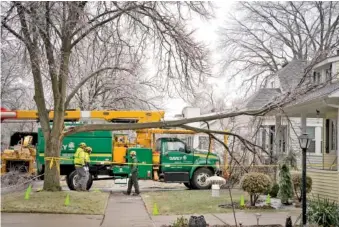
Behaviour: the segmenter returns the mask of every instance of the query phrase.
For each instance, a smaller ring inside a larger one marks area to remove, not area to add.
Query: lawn
[[[73,191],[47,192],[43,191],[39,192],[33,192],[32,190],[29,200],[24,200],[25,192],[13,193],[2,195],[1,208],[1,212],[13,212],[36,213],[56,213],[79,214],[104,214],[104,213],[109,195],[109,193],[97,192],[77,192]],[[65,204],[65,200],[68,193],[69,195],[69,204],[67,207]]]
[[[220,190],[220,197],[211,197],[211,190],[185,190],[183,191],[170,191],[156,192],[142,193],[142,197],[145,203],[149,213],[152,214],[154,203],[156,203],[160,215],[179,214],[195,214],[220,213],[231,212],[231,209],[220,208],[218,205],[228,203],[232,202],[231,201],[228,190]],[[244,195],[245,200],[248,200],[248,194],[240,190],[232,190],[233,202],[240,202],[240,196]]]

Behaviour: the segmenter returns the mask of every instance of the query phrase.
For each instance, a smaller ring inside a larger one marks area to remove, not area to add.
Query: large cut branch
[[[158,122],[140,123],[124,124],[125,123],[119,124],[102,124],[84,125],[75,127],[68,130],[64,132],[64,136],[70,135],[75,133],[93,131],[98,130],[107,131],[130,130],[142,129],[153,128],[157,128],[176,127],[184,125],[190,123],[204,121],[211,121],[211,120],[227,118],[243,115],[255,116],[262,115],[272,109],[269,107],[261,110],[256,110],[244,111],[234,112],[219,114],[208,116],[191,118],[187,119],[177,120]]]

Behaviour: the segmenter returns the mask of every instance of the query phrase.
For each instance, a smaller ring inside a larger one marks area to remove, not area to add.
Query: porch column
[[[281,124],[281,116],[279,115],[278,114],[275,118],[275,146],[274,153],[275,155],[280,153],[281,151],[281,133],[282,129]]]
[[[301,134],[306,133],[307,120],[306,113],[301,113]]]

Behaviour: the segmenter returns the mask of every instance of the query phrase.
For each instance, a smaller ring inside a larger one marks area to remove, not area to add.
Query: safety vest
[[[74,164],[75,166],[79,166],[80,167],[85,165],[85,159],[86,155],[84,150],[82,148],[78,148],[76,151],[75,155],[74,156]]]
[[[90,160],[90,154],[86,152],[85,153],[85,162],[88,162],[89,164]]]

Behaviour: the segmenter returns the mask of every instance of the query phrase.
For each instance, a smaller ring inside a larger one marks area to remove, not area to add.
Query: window
[[[327,69],[326,70],[326,82],[330,82],[332,79],[332,67],[331,67]]]
[[[193,147],[193,137],[191,136],[190,135],[187,139],[187,144],[189,147]]]
[[[167,143],[168,149],[168,151],[178,151],[182,150],[185,151],[185,144],[183,142],[177,141],[173,141],[175,142],[169,142]]]
[[[330,134],[330,120],[328,119],[326,119],[325,128],[325,152],[328,153],[329,153],[329,152],[330,148],[329,150]]]
[[[308,152],[313,153],[315,153],[315,127],[306,127],[306,132],[311,140],[310,143],[310,145],[308,149]]]
[[[310,137],[313,141],[315,138],[315,127],[307,127],[306,130],[306,134],[307,132],[309,139]]]
[[[160,153],[161,149],[161,141],[159,138],[156,142],[156,151],[159,151]]]
[[[331,120],[331,150],[336,150],[337,144],[336,145],[337,141],[337,125],[335,120]]]
[[[275,84],[273,80],[271,83],[271,88],[275,88]]]
[[[325,147],[326,149],[326,153],[328,153],[337,149],[337,132],[338,134],[337,127],[337,121],[334,119],[326,119],[326,129],[325,127],[326,139],[325,137],[326,141]]]
[[[321,82],[321,76],[320,72],[313,72],[313,83],[316,84],[320,84]]]
[[[287,134],[288,132],[287,127],[286,125],[282,125],[281,128],[281,146],[280,144],[282,152],[286,152],[287,150],[287,144],[288,134]]]
[[[204,150],[208,150],[209,144],[209,140],[207,136],[199,136],[199,149]]]
[[[261,135],[262,133],[261,138],[261,144],[262,148],[266,149],[266,129],[264,128],[262,128]]]

